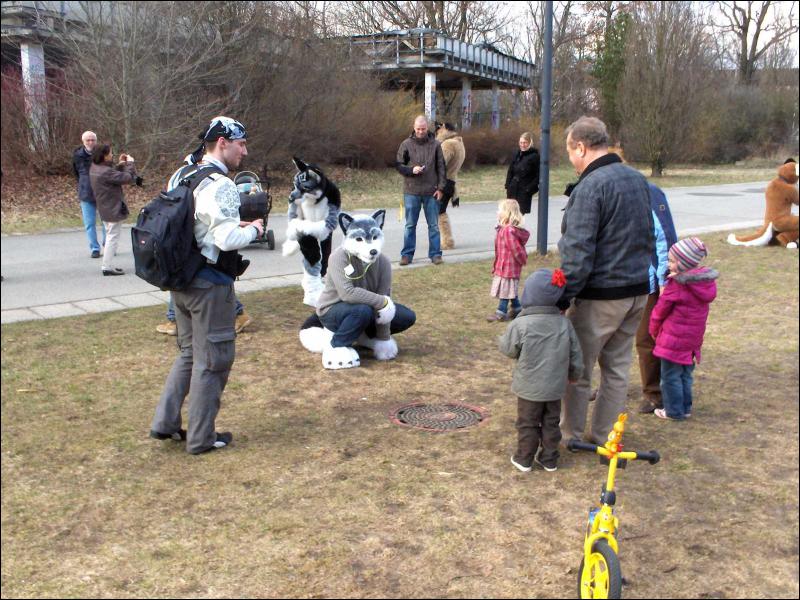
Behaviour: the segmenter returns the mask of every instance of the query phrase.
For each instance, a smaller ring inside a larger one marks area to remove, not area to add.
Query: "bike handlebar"
[[[654,450],[652,450],[648,452],[637,452],[637,457],[635,457],[639,460],[644,460],[648,461],[652,465],[654,465],[660,461],[660,456],[658,452]]]
[[[574,451],[581,450],[605,455],[608,451],[602,452],[597,452],[601,447],[604,451],[605,448],[596,444],[575,440],[568,440],[567,448]],[[628,452],[622,453],[625,458],[634,458],[638,460],[646,460],[652,465],[654,465],[660,461],[660,456],[658,452],[654,450],[647,452]],[[634,457],[629,455],[636,455]]]
[[[567,448],[574,451],[577,450],[581,450],[593,452],[597,452],[598,445],[577,440],[572,439],[567,442]]]

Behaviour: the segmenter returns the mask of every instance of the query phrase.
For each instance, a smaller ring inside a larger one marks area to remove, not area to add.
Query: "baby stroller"
[[[249,171],[242,171],[235,176],[234,182],[239,192],[240,202],[240,207],[239,211],[241,220],[250,221],[257,219],[263,219],[264,225],[264,233],[255,239],[253,243],[266,244],[269,250],[275,250],[275,240],[274,233],[271,229],[267,229],[268,216],[272,207],[272,199],[269,191],[270,183],[268,178],[260,179],[256,173]],[[262,189],[262,184],[266,185],[266,190]]]

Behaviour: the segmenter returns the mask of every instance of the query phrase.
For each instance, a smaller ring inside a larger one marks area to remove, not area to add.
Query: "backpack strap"
[[[184,185],[188,187],[193,194],[195,190],[204,179],[213,174],[219,174],[224,175],[221,169],[214,164],[207,166],[203,166],[183,177],[182,178],[178,185]]]

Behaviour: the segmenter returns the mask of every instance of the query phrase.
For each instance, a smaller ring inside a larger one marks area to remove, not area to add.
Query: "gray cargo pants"
[[[174,363],[164,386],[153,420],[151,430],[169,435],[181,429],[181,408],[186,396],[190,394],[189,404],[186,451],[194,455],[211,448],[216,440],[215,419],[219,410],[221,395],[225,387],[235,356],[235,308],[236,304],[233,285],[216,285],[197,276],[186,290],[173,293],[178,334],[177,341],[180,352]]]
[[[634,337],[638,327],[648,296],[642,295],[618,300],[596,300],[576,299],[566,314],[572,323],[581,345],[584,361],[584,372],[576,384],[568,384],[562,405],[560,426],[564,440],[584,438],[591,388],[591,381],[595,363],[600,363],[600,382],[592,416],[591,429],[585,440],[598,444],[604,444],[619,414],[625,411]]]

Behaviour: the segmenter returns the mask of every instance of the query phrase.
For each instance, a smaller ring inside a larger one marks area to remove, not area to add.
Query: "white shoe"
[[[518,463],[514,460],[514,456],[512,455],[510,460],[511,460],[512,465],[522,472],[529,472],[533,469],[532,468],[531,466],[527,467],[523,466],[522,464]]]

